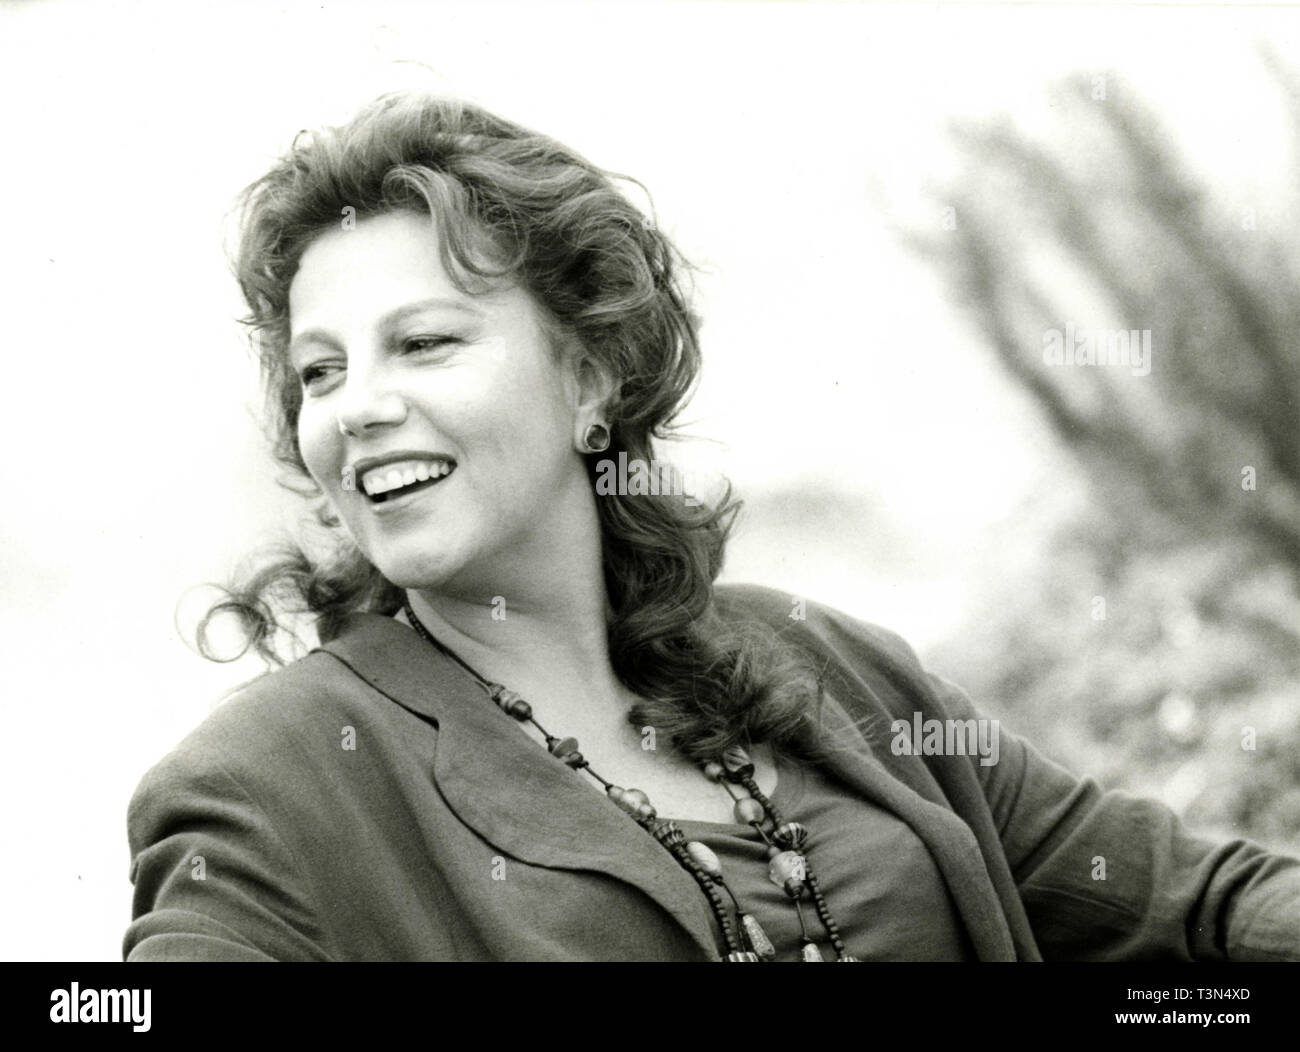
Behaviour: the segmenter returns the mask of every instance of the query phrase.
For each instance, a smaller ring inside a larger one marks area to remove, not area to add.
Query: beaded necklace
[[[689,841],[674,821],[660,818],[644,792],[615,785],[595,772],[581,753],[574,737],[556,738],[534,719],[531,706],[518,694],[497,683],[490,682],[438,640],[422,624],[407,601],[402,608],[410,624],[423,639],[466,671],[498,707],[521,723],[530,723],[541,733],[551,754],[576,771],[584,771],[602,785],[609,798],[653,837],[691,874],[703,891],[722,932],[728,951],[719,960],[730,963],[769,961],[775,958],[776,950],[754,915],[744,912],[724,878],[718,858],[708,846],[698,841]],[[839,962],[857,962],[848,952],[803,850],[809,831],[799,822],[787,822],[755,781],[755,767],[745,750],[737,745],[726,749],[720,759],[700,765],[706,778],[723,786],[733,801],[736,821],[754,827],[766,844],[769,861],[769,880],[784,891],[796,908],[801,932],[801,960],[820,963],[824,956],[808,932],[801,900],[810,897]],[[721,892],[729,897],[739,924],[732,917]],[[731,786],[740,784],[750,795],[740,797]]]

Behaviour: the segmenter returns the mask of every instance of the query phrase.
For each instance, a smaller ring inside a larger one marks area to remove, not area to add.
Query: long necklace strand
[[[530,723],[541,733],[551,754],[576,771],[584,770],[602,785],[610,799],[667,849],[700,886],[721,929],[727,949],[724,962],[755,962],[774,958],[775,948],[755,917],[744,912],[725,879],[715,852],[699,841],[689,841],[674,821],[660,818],[644,792],[615,785],[598,774],[583,757],[575,737],[558,738],[544,729],[533,716],[531,706],[520,695],[488,680],[428,632],[407,601],[402,607],[413,629],[428,643],[462,667],[503,711],[518,721]],[[803,850],[809,831],[798,822],[787,822],[756,783],[754,766],[744,749],[736,745],[724,751],[722,759],[701,765],[706,777],[722,786],[733,800],[737,820],[754,828],[768,847],[769,879],[786,893],[796,909],[801,933],[801,956],[804,961],[823,961],[823,957],[808,932],[800,900],[810,893],[839,962],[853,962],[858,959],[848,953]],[[740,798],[727,782],[742,785],[750,796]],[[719,887],[731,901],[739,926],[733,920]],[[770,834],[764,826],[765,819],[774,827]]]

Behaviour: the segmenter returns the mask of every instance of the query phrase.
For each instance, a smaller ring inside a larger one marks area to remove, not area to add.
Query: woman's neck
[[[415,590],[406,593],[413,611],[430,634],[488,680],[501,683],[538,704],[544,702],[572,717],[582,712],[590,715],[625,712],[630,698],[613,673],[607,642],[608,602],[598,547],[583,546],[584,556],[539,561],[526,582],[501,583],[498,593],[470,596]]]
[[[416,615],[432,635],[487,678],[503,682],[513,670],[541,666],[556,670],[567,669],[588,675],[609,664],[604,596],[575,595],[572,590],[559,596],[498,595],[479,601],[409,590],[406,595]]]

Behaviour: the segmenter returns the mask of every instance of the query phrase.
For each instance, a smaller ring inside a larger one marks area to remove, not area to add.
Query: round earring
[[[610,431],[603,423],[593,423],[585,430],[583,438],[584,452],[592,453],[605,451],[610,446]]]

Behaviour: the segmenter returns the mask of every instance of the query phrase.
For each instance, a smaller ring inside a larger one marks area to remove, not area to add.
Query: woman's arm
[[[1300,860],[1268,852],[1255,843],[1239,839],[1221,843],[1190,833],[1166,805],[1115,791],[1103,792],[1091,778],[1079,778],[1042,755],[1024,740],[1002,730],[998,763],[985,767],[972,758],[1039,947],[1045,959],[1104,960],[1164,958],[1207,960],[1300,960]],[[929,675],[926,680],[954,719],[981,717],[963,691],[939,676]]]
[[[123,958],[129,961],[269,961],[329,959],[320,946],[302,870],[266,814],[214,752],[187,741],[144,776],[128,809],[128,833],[132,858],[130,875],[135,888],[131,923],[123,940]]]

